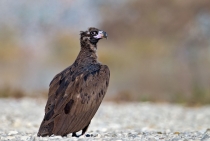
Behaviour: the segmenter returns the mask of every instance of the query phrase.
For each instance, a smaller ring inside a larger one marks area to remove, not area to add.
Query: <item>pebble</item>
[[[27,98],[22,99],[0,99],[0,140],[5,141],[3,140],[40,141],[110,141],[125,141],[129,140],[140,141],[138,140],[147,141],[162,141],[166,140],[175,141],[201,141],[210,141],[210,131],[209,127],[210,123],[210,106],[206,106],[193,108],[185,107],[180,105],[166,104],[156,104],[147,102],[139,103],[127,103],[119,104],[104,102],[102,104],[92,121],[90,126],[86,134],[78,138],[72,137],[70,133],[67,137],[56,136],[52,135],[51,137],[37,137],[37,132],[44,115],[44,108],[46,100],[38,100]]]
[[[23,136],[22,135],[21,140],[25,140],[24,141],[31,139],[30,138],[29,136]]]
[[[11,135],[15,135],[19,133],[16,131],[9,131],[8,135],[10,136]]]

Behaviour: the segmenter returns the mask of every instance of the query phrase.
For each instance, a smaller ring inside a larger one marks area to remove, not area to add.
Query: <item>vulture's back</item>
[[[84,66],[81,66],[76,63],[74,64],[55,76],[51,83],[50,82],[50,87],[48,96],[48,100],[45,109],[45,115],[39,129],[38,136],[45,136],[54,134],[63,136],[69,133],[77,132],[77,131],[81,130],[88,125],[95,114],[100,105],[107,90],[109,82],[110,73],[109,69],[106,65],[102,65],[98,63],[96,63]]]

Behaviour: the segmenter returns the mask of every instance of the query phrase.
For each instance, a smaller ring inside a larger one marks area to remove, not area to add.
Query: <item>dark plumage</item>
[[[81,32],[80,36],[81,49],[78,56],[73,64],[55,76],[51,82],[49,90],[48,99],[45,109],[45,115],[38,132],[37,136],[45,136],[54,134],[64,136],[70,133],[73,133],[72,136],[77,136],[75,132],[82,130],[82,135],[85,133],[92,119],[100,105],[104,97],[108,87],[110,74],[109,68],[105,65],[100,64],[97,60],[96,50],[98,41],[103,38],[107,38],[106,32],[99,30],[95,28],[89,28],[88,31]]]

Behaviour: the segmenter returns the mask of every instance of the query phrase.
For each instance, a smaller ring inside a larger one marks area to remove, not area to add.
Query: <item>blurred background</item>
[[[26,96],[35,97],[47,97],[48,87],[50,82],[55,75],[73,63],[80,49],[79,38],[79,33],[88,29],[88,27],[97,27],[107,32],[109,37],[108,40],[101,40],[98,45],[98,54],[100,62],[108,65],[111,71],[110,85],[106,96],[106,100],[118,101],[140,101],[167,102],[193,104],[210,104],[210,0],[156,0],[152,1],[144,0],[106,0],[108,1],[100,0],[96,1],[88,0],[48,0],[44,1],[40,0],[35,1],[21,0],[16,1],[12,0],[4,0],[0,2],[0,97],[14,97],[18,98]]]

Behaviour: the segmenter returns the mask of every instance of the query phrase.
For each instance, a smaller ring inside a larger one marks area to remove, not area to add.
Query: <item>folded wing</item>
[[[84,127],[88,125],[95,114],[100,105],[107,90],[109,82],[110,73],[109,68],[105,65],[95,64],[88,68],[78,69],[81,71],[76,71],[73,66],[66,69],[62,72],[55,76],[50,85],[50,88],[48,96],[48,100],[45,109],[45,115],[40,127],[38,134],[38,136],[45,136],[54,134],[63,136],[83,129]]]

